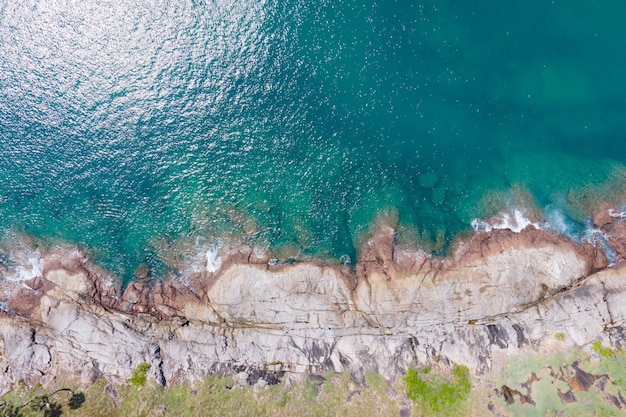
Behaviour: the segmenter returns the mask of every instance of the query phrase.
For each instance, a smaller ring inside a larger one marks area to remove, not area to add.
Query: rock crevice
[[[280,379],[308,372],[352,371],[357,377],[370,368],[389,378],[405,372],[406,368],[435,361],[463,363],[478,374],[500,366],[507,357],[529,349],[554,349],[564,346],[585,346],[596,339],[623,346],[626,308],[620,299],[626,295],[626,267],[619,263],[609,269],[599,258],[599,249],[590,244],[579,244],[560,236],[529,228],[517,234],[507,230],[481,231],[458,243],[448,258],[435,258],[424,252],[395,246],[393,228],[383,227],[367,241],[353,273],[348,266],[327,266],[305,263],[275,265],[248,263],[253,249],[223,250],[218,270],[160,281],[136,280],[124,288],[78,253],[46,253],[42,274],[24,282],[1,280],[7,310],[0,313],[0,388],[7,390],[20,380],[45,383],[56,377],[76,377],[88,382],[102,374],[117,382],[126,380],[139,363],[150,363],[150,376],[162,385],[205,377],[211,373],[267,375]],[[626,230],[614,219],[603,226],[608,230],[624,230],[608,236],[617,248],[623,245]],[[554,339],[557,332],[565,335],[562,341]]]

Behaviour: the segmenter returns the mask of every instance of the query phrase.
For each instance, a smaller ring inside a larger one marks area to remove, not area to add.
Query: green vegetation
[[[70,388],[60,388],[50,393],[42,390],[40,384],[30,390],[25,390],[22,383],[19,390],[7,395],[0,404],[0,417],[22,417],[35,416],[54,417],[63,415],[64,405],[63,401],[67,400],[66,406],[70,410],[76,410],[80,408],[85,401],[85,394],[81,392],[77,392]],[[61,394],[67,394],[71,394],[69,398],[62,398]]]
[[[566,337],[565,333],[561,332],[559,332],[554,335],[554,336],[556,340],[561,341],[565,341]]]
[[[617,351],[612,349],[608,347],[604,347],[600,341],[594,341],[592,344],[592,350],[600,356],[604,358],[614,358],[619,353],[624,353],[621,351]]]
[[[466,366],[455,365],[452,374],[451,380],[442,380],[442,376],[431,372],[429,367],[419,371],[410,369],[404,379],[406,392],[408,397],[428,414],[443,415],[453,415],[458,413],[459,409],[467,399],[470,393],[471,385],[469,370]]]
[[[385,395],[387,388],[387,382],[384,377],[377,373],[372,371],[366,371],[365,374],[365,381],[367,386],[373,388],[376,393],[381,396]]]
[[[323,382],[308,378],[305,383],[303,389],[302,393],[304,398],[307,402],[313,402],[318,395],[318,388]]]
[[[0,399],[0,417],[82,416],[99,417],[137,417],[158,416],[197,417],[209,415],[224,416],[299,416],[395,416],[409,414],[413,416],[482,416],[496,414],[507,416],[615,416],[626,415],[625,411],[618,406],[626,396],[626,350],[604,347],[598,341],[590,346],[592,353],[574,348],[549,354],[535,353],[509,358],[497,372],[488,372],[480,377],[480,383],[473,384],[467,367],[458,365],[448,369],[409,369],[404,378],[390,382],[375,372],[369,371],[362,375],[329,372],[322,376],[310,377],[300,383],[283,383],[261,387],[237,386],[231,378],[212,376],[192,384],[174,385],[164,388],[147,377],[148,364],[138,366],[128,384],[115,385],[101,379],[83,393],[78,391],[79,384],[64,381],[44,389],[39,385],[29,388],[26,382],[17,383],[17,388]]]
[[[603,347],[599,342],[594,342],[592,345],[592,350],[600,356],[599,361],[589,365],[589,372],[608,375],[615,386],[626,397],[626,352],[623,348],[617,349],[612,349],[607,347]]]
[[[147,373],[151,366],[147,363],[140,363],[137,367],[133,372],[129,381],[133,386],[145,386],[147,379]]]
[[[381,376],[373,372],[368,372],[365,377],[365,385],[355,382],[350,373],[337,374],[330,372],[323,376],[297,384],[281,383],[260,389],[248,386],[236,386],[231,378],[211,377],[194,384],[175,385],[164,388],[148,379],[144,386],[129,384],[115,385],[101,379],[85,391],[81,409],[73,409],[65,404],[62,410],[63,417],[115,417],[119,416],[132,417],[165,416],[185,417],[224,416],[282,416],[286,417],[331,416],[361,417],[372,415],[397,417],[402,409],[410,406],[399,385],[388,389],[388,382]],[[22,405],[29,399],[42,394],[41,388],[33,388],[29,391],[21,389],[3,397],[4,403]],[[23,417],[40,417],[43,413],[31,411],[27,406],[19,415]]]
[[[511,359],[500,373],[486,376],[489,380],[488,384],[503,393],[505,385],[510,392],[514,392],[511,403],[507,403],[503,395],[490,396],[490,400],[496,410],[507,411],[504,415],[538,417],[559,415],[568,416],[624,416],[626,413],[620,400],[626,396],[626,352],[622,349],[612,349],[604,346],[599,342],[593,342],[590,347],[593,354],[577,349],[555,352],[550,355],[533,354]]]

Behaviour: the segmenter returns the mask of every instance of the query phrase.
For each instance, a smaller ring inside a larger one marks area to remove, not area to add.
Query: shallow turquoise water
[[[354,259],[359,238],[380,211],[395,209],[406,240],[431,241],[433,249],[442,249],[476,217],[490,215],[514,199],[512,189],[531,191],[539,207],[558,207],[571,222],[584,222],[588,202],[625,183],[626,35],[622,19],[626,14],[626,3],[618,1],[517,1],[500,4],[483,1],[380,1],[366,5],[352,1],[151,1],[81,2],[81,6],[61,2],[0,0],[0,229],[15,229],[49,240],[62,239],[88,247],[99,261],[126,280],[142,261],[162,272],[163,243],[200,237],[210,240],[227,236],[300,254],[336,258],[348,254]]]

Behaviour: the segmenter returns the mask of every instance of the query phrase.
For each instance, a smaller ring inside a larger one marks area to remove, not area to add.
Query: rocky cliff
[[[150,373],[161,385],[200,378],[212,373],[233,373],[253,384],[260,379],[270,382],[308,372],[351,370],[357,377],[370,368],[389,378],[405,372],[406,368],[435,361],[465,364],[477,374],[500,367],[509,356],[533,349],[551,350],[557,333],[566,335],[564,344],[587,347],[594,340],[620,347],[626,336],[626,269],[621,261],[626,257],[626,221],[606,213],[595,218],[613,252],[613,266],[598,242],[577,242],[530,226],[518,234],[508,230],[479,231],[457,243],[447,258],[432,257],[424,252],[396,247],[393,227],[381,226],[365,241],[356,267],[315,265],[310,263],[278,264],[258,255],[250,248],[222,249],[215,259],[208,259],[204,269],[162,281],[135,280],[126,289],[76,251],[52,250],[31,261],[30,273],[15,275],[16,262],[8,253],[2,263],[0,330],[0,389],[5,392],[21,379],[45,384],[55,378],[79,376],[85,384],[103,375],[114,381],[125,381],[140,362],[151,363]]]

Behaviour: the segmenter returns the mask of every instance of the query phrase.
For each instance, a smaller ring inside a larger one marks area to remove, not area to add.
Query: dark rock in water
[[[595,250],[595,258],[593,266],[595,270],[600,270],[608,267],[610,263],[602,246],[602,244],[596,236],[596,238],[593,247],[594,252]]]
[[[626,259],[626,221],[617,221],[619,222],[614,222],[607,225],[601,230],[608,234],[608,242],[611,247],[616,251],[618,255],[620,260]]]
[[[15,265],[15,261],[12,260],[7,254],[0,251],[0,267],[2,267],[5,271],[9,271],[10,268]]]
[[[442,186],[439,186],[432,189],[432,202],[439,205],[444,203],[445,202],[446,194],[446,188]]]
[[[135,280],[139,281],[144,280],[148,280],[148,279],[150,275],[150,271],[148,266],[146,263],[142,263],[135,269],[134,274]]]
[[[422,174],[418,176],[419,185],[424,188],[428,188],[429,189],[434,187],[437,183],[439,179],[437,174],[435,173],[425,173],[427,174]]]

